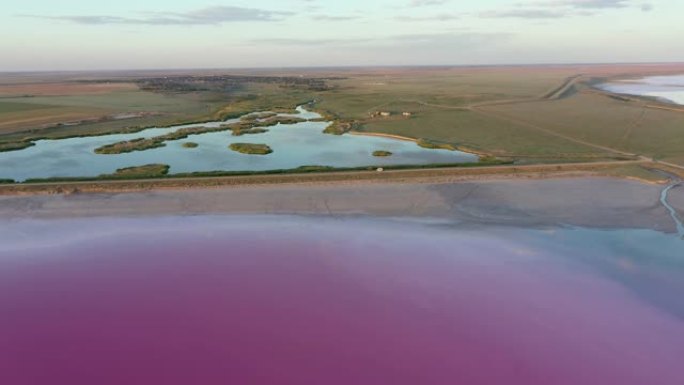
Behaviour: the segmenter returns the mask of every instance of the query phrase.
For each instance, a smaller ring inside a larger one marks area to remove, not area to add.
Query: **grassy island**
[[[305,122],[307,120],[301,118],[277,116],[271,116],[261,120],[249,119],[234,123],[221,126],[224,129],[231,130],[234,136],[239,136],[251,134],[261,134],[269,131],[264,127],[271,127],[279,124],[288,125]]]
[[[254,121],[271,118],[277,116],[277,113],[273,112],[262,112],[260,113],[254,113],[247,115],[244,116],[240,119],[243,121]]]
[[[285,125],[289,125],[301,123],[308,120],[296,117],[289,117],[277,116],[258,122],[257,127],[264,127],[273,126],[279,124]]]
[[[380,150],[372,152],[374,153],[371,154],[376,157],[388,157],[393,155],[393,153],[389,151]]]
[[[265,133],[269,131],[268,129],[260,128],[245,128],[237,127],[232,129],[232,135],[235,136],[252,135]]]
[[[353,124],[349,122],[335,121],[324,129],[323,133],[327,134],[336,135],[342,135],[348,132],[353,128]]]
[[[197,143],[193,142],[186,142],[181,145],[185,148],[191,149],[196,148],[199,146]]]
[[[5,143],[0,143],[0,152],[5,152],[22,150],[35,145],[35,143],[31,142],[9,142]]]
[[[137,151],[142,151],[155,148],[163,147],[166,145],[162,142],[154,139],[139,138],[131,140],[120,142],[100,147],[95,149],[95,153],[109,155],[127,153]]]
[[[453,144],[447,143],[438,142],[426,139],[420,139],[416,142],[420,147],[428,149],[439,149],[452,151],[456,151],[457,149]]]
[[[167,175],[170,167],[164,164],[150,164],[146,165],[119,169],[113,174],[102,175],[103,179],[112,178],[132,179],[143,178],[154,178]]]
[[[273,151],[268,145],[264,144],[239,143],[238,143],[234,143],[229,146],[231,150],[245,154],[256,155],[266,155],[272,153]]]
[[[194,134],[197,134],[224,130],[222,129],[211,129],[204,127],[191,127],[189,128],[183,128],[171,133],[147,139],[145,138],[139,138],[127,141],[118,142],[113,144],[103,146],[96,149],[94,153],[101,154],[118,154],[145,150],[162,147],[166,146],[165,142],[185,139]],[[191,149],[195,147],[187,147]]]

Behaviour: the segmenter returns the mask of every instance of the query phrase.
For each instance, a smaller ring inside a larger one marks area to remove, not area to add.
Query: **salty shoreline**
[[[0,196],[0,220],[13,220],[48,218],[113,217],[140,217],[178,215],[285,214],[338,216],[361,215],[383,218],[429,218],[441,220],[448,224],[468,225],[491,224],[527,227],[574,226],[597,228],[639,228],[674,233],[678,230],[668,210],[659,201],[664,186],[617,178],[574,177],[546,179],[493,179],[440,183],[423,183],[361,184],[357,183],[254,186],[243,186],[239,188],[205,188],[178,190],[160,190],[139,192],[60,195]],[[684,212],[684,187],[670,190],[669,204],[680,213]]]
[[[626,77],[622,76],[612,77],[607,78],[606,81],[592,86],[596,90],[600,92],[618,97],[630,99],[642,100],[646,102],[646,107],[677,112],[684,112],[684,100],[661,95],[659,91],[652,91],[644,90],[640,92],[633,90],[622,90],[619,88],[626,85],[639,86],[646,88],[650,86],[657,88],[658,84],[648,83],[649,79],[661,77],[668,77],[668,75],[662,76],[630,76]],[[671,77],[679,77],[684,76],[680,73],[669,75]],[[654,102],[658,104],[649,104],[649,102]]]

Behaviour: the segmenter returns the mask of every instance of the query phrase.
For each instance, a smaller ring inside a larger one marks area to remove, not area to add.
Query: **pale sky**
[[[88,0],[26,0],[3,4],[0,18],[0,71],[122,69],[274,67],[310,66],[506,64],[601,62],[664,62],[684,61],[684,0],[463,0],[215,0],[118,0],[107,2]]]

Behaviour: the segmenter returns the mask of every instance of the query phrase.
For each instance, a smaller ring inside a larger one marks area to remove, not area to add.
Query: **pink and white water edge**
[[[3,221],[0,242],[0,383],[7,384],[337,384],[683,384],[681,359],[684,355],[684,242],[673,235],[650,230],[592,229],[569,227],[532,228],[357,216],[201,215],[124,218],[16,219]]]

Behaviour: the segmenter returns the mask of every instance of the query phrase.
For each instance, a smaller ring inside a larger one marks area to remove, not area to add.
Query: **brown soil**
[[[116,91],[121,91],[134,90],[138,89],[137,85],[130,83],[95,83],[91,84],[85,83],[67,83],[59,82],[57,83],[16,84],[0,85],[0,97],[25,96],[53,96],[76,95],[94,95],[105,94]]]

